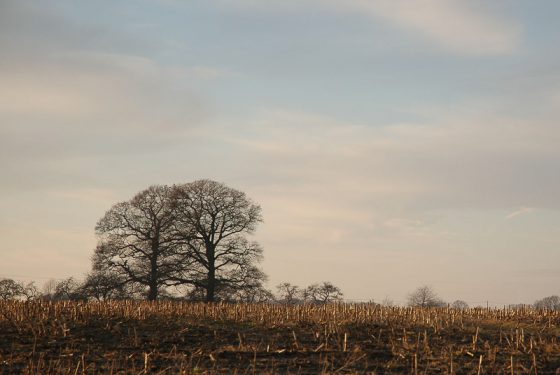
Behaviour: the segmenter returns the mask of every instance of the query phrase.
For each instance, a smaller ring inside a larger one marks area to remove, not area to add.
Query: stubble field
[[[445,308],[433,309],[386,307],[370,304],[299,305],[289,306],[278,304],[210,304],[166,301],[153,303],[128,301],[112,302],[32,302],[0,301],[0,373],[49,374],[144,374],[148,373],[173,374],[233,373],[244,374],[281,373],[307,374],[324,373],[500,374],[560,374],[560,312],[530,310],[484,309],[453,310]]]

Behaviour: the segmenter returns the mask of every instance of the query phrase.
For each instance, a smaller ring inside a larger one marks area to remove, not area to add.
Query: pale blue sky
[[[152,184],[177,183],[208,177],[243,190],[263,207],[265,222],[255,235],[265,248],[264,270],[270,275],[270,288],[285,279],[302,286],[327,279],[342,287],[348,298],[404,301],[408,292],[421,284],[432,285],[445,300],[491,301],[497,304],[525,302],[560,292],[560,131],[557,121],[560,114],[560,27],[557,21],[560,5],[557,1],[363,0],[322,0],[104,1],[4,1],[0,1],[0,251],[0,276],[42,280],[86,273],[95,243],[94,224],[111,205]]]

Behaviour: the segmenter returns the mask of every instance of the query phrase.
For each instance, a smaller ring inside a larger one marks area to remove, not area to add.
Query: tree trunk
[[[157,257],[155,254],[157,254],[157,245],[154,240],[154,242],[152,245],[152,251],[154,255],[150,260],[151,266],[150,278],[148,298],[149,301],[156,301],[158,294],[158,282],[157,278],[158,274]]]
[[[212,264],[212,266],[208,272],[207,289],[206,298],[206,302],[214,302],[215,298],[215,269]]]
[[[153,284],[153,283],[149,285],[149,290],[147,299],[150,301],[154,301],[156,300],[158,295],[158,291],[157,284]]]
[[[216,268],[215,270],[214,248],[212,245],[208,246],[207,244],[207,252],[208,268],[207,279],[206,302],[215,302],[215,293],[216,285],[215,274]]]

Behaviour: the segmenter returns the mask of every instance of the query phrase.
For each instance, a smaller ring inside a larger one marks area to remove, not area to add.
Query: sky
[[[127,200],[150,185],[184,183],[207,177],[243,191],[262,207],[264,220],[253,237],[265,248],[262,267],[269,277],[269,289],[284,281],[303,286],[327,280],[340,287],[348,300],[380,301],[387,297],[404,304],[410,291],[428,284],[446,301],[461,299],[472,305],[528,303],[560,292],[560,48],[559,2],[552,0],[527,1],[437,0],[193,0],[51,1],[0,0],[0,276],[43,283],[51,278],[82,277],[91,267],[90,259],[96,244],[94,225],[114,203]]]

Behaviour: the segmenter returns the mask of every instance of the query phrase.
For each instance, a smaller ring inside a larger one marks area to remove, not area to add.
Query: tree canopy
[[[212,180],[200,180],[190,183],[171,186],[152,186],[134,196],[131,200],[115,204],[97,223],[96,230],[99,240],[93,259],[94,273],[113,274],[120,285],[129,284],[139,285],[147,289],[147,298],[154,301],[163,289],[174,286],[190,287],[192,293],[204,294],[205,301],[213,301],[226,290],[259,287],[266,276],[256,265],[261,259],[262,249],[257,242],[248,240],[247,236],[254,232],[258,223],[262,221],[260,206],[252,202],[244,193]]]
[[[147,299],[152,300],[156,299],[162,287],[174,285],[174,277],[180,269],[189,265],[189,261],[181,250],[180,242],[176,239],[176,206],[173,201],[170,188],[166,186],[152,186],[139,193],[129,201],[119,203],[113,206],[96,225],[96,231],[100,239],[94,255],[94,271],[105,270],[118,275],[126,283],[134,283],[142,285],[148,288]]]
[[[213,301],[218,288],[241,287],[264,278],[264,274],[253,265],[261,259],[262,250],[259,244],[246,238],[254,232],[258,223],[262,221],[261,208],[250,200],[243,192],[230,188],[223,184],[209,180],[201,180],[186,184],[173,186],[174,198],[177,209],[177,223],[178,236],[185,246],[184,253],[193,264],[191,267],[186,267],[178,281],[192,284],[205,290],[206,301]]]

